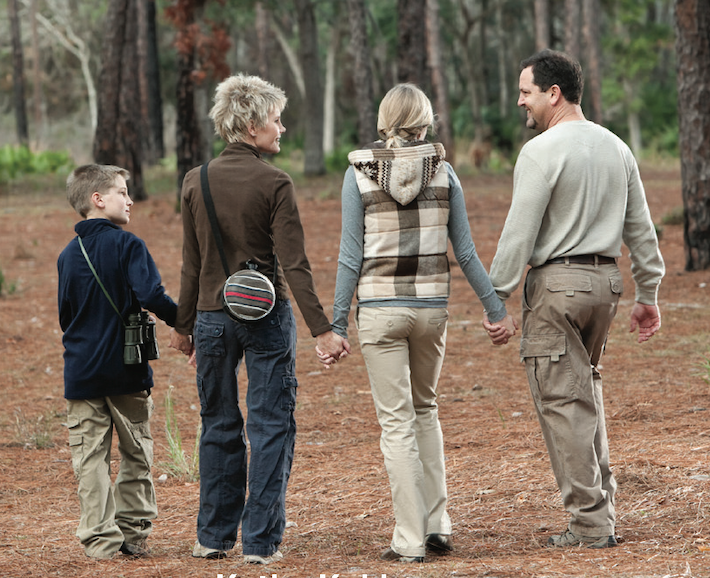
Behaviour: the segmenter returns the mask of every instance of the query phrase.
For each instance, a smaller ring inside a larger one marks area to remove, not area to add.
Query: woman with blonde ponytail
[[[390,545],[380,557],[386,561],[423,562],[426,553],[445,554],[453,550],[451,521],[446,510],[447,498],[443,442],[436,401],[438,378],[444,360],[450,276],[447,252],[450,239],[456,258],[492,323],[503,325],[510,336],[515,332],[513,322],[495,293],[472,240],[460,181],[446,160],[444,146],[424,140],[435,119],[428,97],[413,84],[399,84],[389,91],[380,104],[377,128],[382,139],[350,154],[342,190],[342,233],[335,293],[333,331],[346,340],[350,305],[357,288],[358,308],[356,319],[361,349],[368,371],[376,413],[382,430],[381,446],[392,492],[395,526]],[[325,353],[318,356],[327,365],[338,361]]]

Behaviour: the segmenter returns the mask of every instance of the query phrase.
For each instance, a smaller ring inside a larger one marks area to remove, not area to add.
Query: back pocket
[[[574,296],[575,291],[582,292],[592,292],[592,279],[587,275],[576,273],[560,273],[562,274],[551,275],[547,277],[546,285],[549,292],[563,292],[568,296]]]

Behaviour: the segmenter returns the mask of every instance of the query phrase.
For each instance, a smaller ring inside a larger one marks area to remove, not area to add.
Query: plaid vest
[[[447,253],[448,243],[449,191],[448,173],[443,163],[444,148],[440,145],[423,144],[404,148],[364,150],[351,153],[349,157],[355,168],[356,179],[364,207],[364,253],[358,288],[358,300],[385,299],[448,298],[450,290],[450,273]]]

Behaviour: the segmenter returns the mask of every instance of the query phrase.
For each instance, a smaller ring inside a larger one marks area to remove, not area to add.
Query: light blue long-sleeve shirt
[[[346,172],[342,189],[342,230],[335,291],[332,328],[334,332],[347,339],[348,319],[352,301],[359,280],[364,251],[364,206],[356,181],[354,169],[351,165]],[[448,234],[456,259],[469,283],[482,303],[490,321],[494,323],[503,319],[507,314],[504,304],[497,296],[486,271],[477,254],[470,230],[463,192],[460,181],[449,163],[445,163],[449,182],[449,207]],[[446,308],[448,299],[428,299],[405,297],[401,298],[358,300],[358,307],[379,307]]]

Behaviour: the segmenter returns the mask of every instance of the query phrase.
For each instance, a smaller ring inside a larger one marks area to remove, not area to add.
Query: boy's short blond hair
[[[110,165],[88,164],[76,168],[67,179],[67,198],[72,207],[85,219],[91,207],[91,197],[94,192],[103,192],[115,185],[116,177],[121,175],[127,182],[130,177],[129,171],[118,166]]]
[[[214,124],[216,134],[227,143],[243,142],[249,140],[249,125],[252,121],[256,127],[262,127],[267,124],[269,114],[275,110],[280,113],[286,106],[287,98],[283,90],[264,80],[259,77],[239,74],[228,78],[217,86],[215,94],[215,103],[209,114]]]

